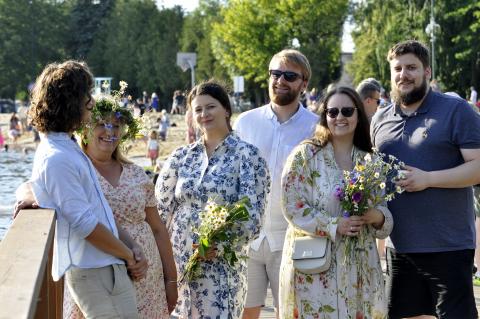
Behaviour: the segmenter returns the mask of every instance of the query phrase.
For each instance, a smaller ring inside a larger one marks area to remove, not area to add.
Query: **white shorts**
[[[249,256],[247,264],[247,295],[245,304],[245,308],[264,306],[267,293],[268,284],[270,283],[271,290],[275,308],[278,308],[279,275],[282,255],[282,251],[271,252],[268,240],[264,238],[257,252],[250,248],[249,252]]]

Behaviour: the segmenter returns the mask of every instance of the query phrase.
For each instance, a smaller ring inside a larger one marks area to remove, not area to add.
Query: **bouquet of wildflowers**
[[[199,235],[199,240],[198,247],[189,259],[182,277],[181,281],[186,280],[191,281],[197,278],[201,273],[200,263],[205,259],[208,249],[216,245],[217,248],[222,248],[223,252],[216,258],[222,258],[231,266],[235,265],[239,258],[233,248],[238,239],[238,233],[232,229],[240,223],[248,221],[250,217],[248,210],[251,206],[249,198],[245,197],[230,205],[218,205],[214,200],[209,199],[204,210],[200,213],[201,225],[193,231]]]
[[[352,171],[344,171],[344,178],[341,185],[336,186],[334,192],[335,197],[339,200],[342,208],[344,217],[348,217],[353,215],[360,216],[364,214],[369,208],[374,208],[379,204],[386,201],[390,201],[394,198],[396,193],[400,193],[403,191],[398,185],[393,189],[386,188],[386,182],[388,178],[396,175],[400,171],[404,164],[391,155],[387,156],[374,149],[373,154],[367,154],[362,161],[357,162]],[[353,252],[356,250],[358,241],[363,242],[363,227],[357,237],[347,237],[345,256],[348,262]]]

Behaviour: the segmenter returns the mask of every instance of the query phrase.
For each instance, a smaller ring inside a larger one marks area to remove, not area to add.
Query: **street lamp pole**
[[[435,48],[436,32],[439,31],[440,27],[435,21],[434,14],[434,0],[431,0],[431,9],[430,22],[427,26],[425,30],[426,33],[430,36],[431,44],[431,61],[432,79],[435,79]]]
[[[435,29],[434,10],[434,0],[431,0],[431,10],[430,23],[432,27],[431,30],[432,30],[431,35],[431,56],[432,62],[431,60],[432,74],[432,79],[435,79]]]

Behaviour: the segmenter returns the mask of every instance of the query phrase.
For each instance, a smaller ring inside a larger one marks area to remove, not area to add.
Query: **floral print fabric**
[[[337,223],[342,214],[340,203],[334,196],[335,185],[340,185],[343,179],[343,170],[336,165],[332,144],[327,144],[324,148],[308,143],[299,146],[293,151],[286,163],[282,177],[283,201],[284,214],[289,222],[283,252],[280,279],[280,319],[299,318],[355,318],[387,318],[387,303],[383,276],[376,246],[375,238],[387,238],[393,227],[393,221],[390,211],[384,206],[377,207],[385,215],[385,222],[382,228],[377,230],[370,226],[366,227],[363,244],[354,260],[345,261],[345,237],[336,233]],[[319,274],[307,275],[294,270],[291,257],[295,238],[304,235],[328,236],[332,242],[332,259],[330,268],[325,272]],[[362,159],[366,153],[355,148],[351,154],[354,161]]]
[[[200,225],[199,214],[210,197],[220,204],[232,203],[245,196],[249,196],[252,206],[249,210],[251,219],[237,227],[241,238],[236,249],[239,255],[247,256],[247,244],[259,233],[269,184],[269,179],[266,163],[260,156],[257,148],[243,141],[234,133],[230,133],[208,158],[204,144],[201,140],[193,144],[182,147],[173,152],[164,165],[157,181],[156,190],[159,211],[169,230],[175,259],[180,279],[187,262],[193,251],[192,244],[198,242],[198,236],[191,230]],[[202,274],[197,280],[190,282],[180,282],[179,287],[179,296],[174,315],[180,318],[241,318],[246,292],[246,262],[241,258],[233,269],[219,258],[201,263]]]
[[[123,164],[123,168],[117,187],[112,186],[104,177],[97,173],[102,190],[114,214],[115,219],[120,226],[127,231],[132,238],[141,246],[148,261],[149,266],[146,278],[133,282],[136,290],[137,306],[140,318],[149,319],[165,319],[169,318],[164,284],[163,269],[160,256],[153,233],[149,225],[145,220],[145,207],[155,207],[157,203],[155,197],[153,184],[140,166],[132,164]],[[64,318],[83,318],[83,316],[71,297],[67,289],[65,289],[64,308]]]

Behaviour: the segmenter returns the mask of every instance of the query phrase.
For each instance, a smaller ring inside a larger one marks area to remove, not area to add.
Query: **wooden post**
[[[0,243],[0,319],[26,319],[34,318],[39,297],[46,306],[46,312],[40,318],[55,318],[52,311],[48,309],[50,303],[54,303],[54,308],[57,309],[55,296],[59,289],[48,283],[51,279],[51,261],[49,268],[47,265],[53,244],[53,239],[55,223],[55,214],[53,210],[37,209],[35,210],[23,210],[14,221],[5,237]],[[46,287],[41,289],[44,281]],[[38,310],[43,311],[43,305]]]

